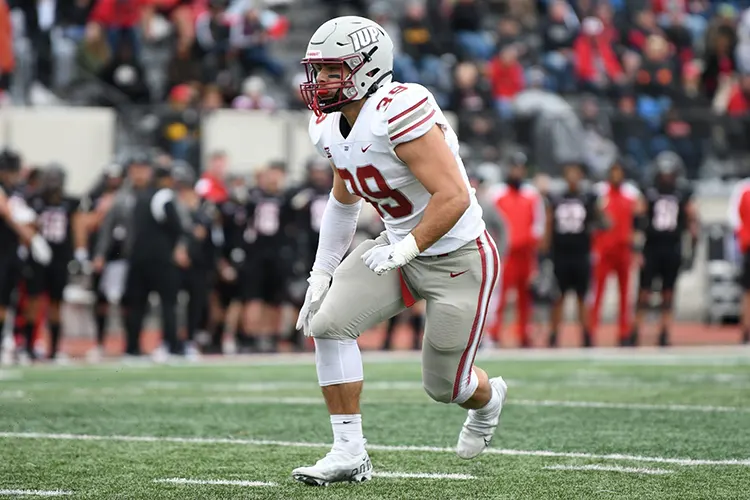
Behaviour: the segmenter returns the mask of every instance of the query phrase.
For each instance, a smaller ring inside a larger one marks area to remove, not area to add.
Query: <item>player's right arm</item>
[[[352,194],[347,190],[346,184],[332,163],[333,175],[333,187],[322,216],[318,248],[313,266],[313,273],[318,272],[332,276],[349,248],[353,239],[362,205],[361,197]]]

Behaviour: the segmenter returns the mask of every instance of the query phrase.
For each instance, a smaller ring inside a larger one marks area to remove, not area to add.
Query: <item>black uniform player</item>
[[[194,169],[184,162],[176,161],[171,169],[178,200],[189,216],[191,225],[188,243],[188,254],[191,266],[182,275],[182,289],[188,293],[189,301],[187,312],[187,342],[185,348],[185,356],[194,357],[199,354],[195,341],[195,334],[201,325],[201,321],[208,316],[208,300],[213,281],[217,255],[217,246],[214,239],[214,228],[217,217],[216,207],[211,202],[201,199],[194,187],[196,181]]]
[[[682,160],[675,153],[667,151],[659,154],[655,160],[656,174],[653,186],[644,189],[647,206],[647,211],[645,223],[645,240],[643,248],[643,266],[640,273],[638,305],[635,318],[634,330],[631,335],[630,344],[635,345],[644,318],[651,294],[655,289],[655,285],[660,281],[661,299],[661,319],[659,345],[664,346],[669,345],[669,334],[672,318],[674,288],[681,268],[687,262],[682,243],[685,232],[689,232],[693,241],[687,257],[691,258],[697,239],[697,213],[690,189],[679,182],[679,176],[682,169]]]
[[[11,303],[12,297],[20,276],[18,253],[19,237],[18,233],[19,227],[14,220],[10,203],[10,199],[14,194],[20,166],[20,158],[13,152],[6,150],[0,152],[0,339],[2,339],[7,310]]]
[[[92,256],[96,254],[96,249],[102,224],[114,202],[122,182],[123,168],[119,163],[113,163],[105,167],[105,171],[101,179],[97,184],[81,201],[81,209],[85,218],[89,252]],[[96,347],[88,354],[89,360],[98,361],[104,354],[104,349],[106,322],[109,312],[109,299],[100,288],[102,272],[93,272],[91,286],[96,297],[94,313],[96,332]],[[112,242],[105,255],[105,264],[124,258],[122,244],[125,237],[125,227],[121,225],[111,228],[112,234],[108,235]]]
[[[588,324],[585,299],[590,285],[591,269],[591,233],[602,219],[598,208],[596,195],[582,186],[583,172],[579,164],[569,164],[564,167],[563,173],[568,187],[560,195],[550,195],[550,202],[547,207],[547,237],[559,293],[557,294],[551,310],[551,332],[549,338],[549,346],[557,346],[557,338],[562,319],[564,298],[567,292],[572,291],[576,293],[578,306],[578,318],[582,329],[583,343],[586,348],[592,345]]]
[[[244,265],[246,258],[246,251],[244,238],[248,223],[248,210],[249,192],[244,176],[234,175],[228,178],[229,198],[218,206],[218,211],[222,229],[222,240],[218,258],[217,267],[216,293],[219,303],[218,320],[215,325],[210,348],[211,352],[221,352],[223,336],[226,328],[226,320],[229,315],[230,307],[236,306],[241,299],[239,274]]]
[[[177,338],[176,311],[177,296],[180,288],[180,270],[189,267],[188,247],[189,235],[189,224],[171,188],[172,180],[168,169],[154,168],[155,186],[135,190],[135,201],[132,211],[132,233],[128,238],[128,258],[129,266],[126,287],[126,304],[129,309],[126,320],[127,337],[127,354],[140,355],[140,334],[147,308],[149,293],[156,291],[160,299],[164,345],[171,354],[182,354],[182,349]]]
[[[282,165],[273,164],[259,175],[259,186],[251,191],[248,212],[250,216],[245,234],[246,250],[246,259],[241,282],[243,302],[245,303],[245,332],[252,338],[256,338],[259,350],[276,350],[279,338],[281,305],[285,297],[287,273],[286,269],[292,259],[292,249],[286,232],[290,223],[288,199],[284,191],[284,182],[285,172]]]
[[[60,338],[60,307],[69,276],[69,265],[74,256],[80,261],[86,260],[88,256],[85,246],[79,200],[65,195],[64,191],[65,179],[65,171],[60,165],[51,165],[42,172],[39,192],[29,200],[29,206],[38,214],[37,225],[39,233],[47,242],[52,251],[52,260],[47,264],[38,261],[32,256],[28,263],[26,281],[26,287],[29,300],[25,312],[26,321],[25,334],[27,345],[31,342],[35,322],[39,309],[41,295],[46,294],[49,300],[48,315],[48,323],[50,334],[49,358],[54,359],[57,354]]]
[[[332,184],[332,175],[330,165],[327,161],[316,158],[307,163],[307,181],[292,195],[290,200],[291,222],[293,229],[289,232],[294,243],[294,261],[289,270],[289,284],[288,297],[293,306],[298,309],[303,303],[307,287],[307,277],[314,261],[319,239],[320,226],[324,209],[328,201]],[[304,336],[297,331],[293,338],[294,343],[300,348],[304,347]]]

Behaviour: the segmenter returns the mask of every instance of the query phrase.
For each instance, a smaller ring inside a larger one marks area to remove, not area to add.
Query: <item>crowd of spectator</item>
[[[713,150],[709,117],[730,117],[741,123],[728,133],[740,145],[746,142],[744,119],[750,106],[750,11],[745,0],[451,0],[363,1],[320,0],[319,19],[348,12],[365,15],[380,23],[395,41],[394,75],[397,80],[422,83],[433,91],[442,107],[457,114],[460,139],[468,146],[466,155],[479,162],[499,162],[503,157],[503,143],[525,141],[516,120],[526,115],[520,97],[529,92],[564,96],[578,117],[584,159],[590,161],[588,150],[597,150],[592,167],[609,162],[611,154],[624,153],[637,165],[645,165],[662,150],[674,150],[684,159],[689,175],[696,176],[709,148]],[[65,97],[63,90],[96,80],[99,91],[86,96],[90,103],[116,105],[174,103],[200,112],[227,107],[243,110],[305,109],[297,90],[301,70],[295,63],[304,47],[288,47],[284,40],[295,30],[295,4],[314,4],[307,0],[0,0],[0,88],[9,88],[15,68],[16,79],[23,65],[36,85],[23,85],[24,90],[43,87]]]

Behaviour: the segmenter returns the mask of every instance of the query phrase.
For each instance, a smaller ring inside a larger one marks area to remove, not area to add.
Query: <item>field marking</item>
[[[687,346],[664,348],[642,347],[624,351],[620,348],[561,349],[557,350],[543,349],[525,349],[479,350],[476,360],[526,362],[553,361],[590,361],[596,364],[653,365],[714,365],[725,366],[750,364],[750,346],[736,345],[725,346]],[[314,365],[314,353],[282,353],[262,355],[264,354],[220,356],[207,356],[197,361],[172,360],[165,365],[155,365],[146,360],[126,363],[117,359],[104,361],[98,364],[90,364],[82,360],[74,360],[68,365],[40,365],[34,370],[124,370],[134,370],[160,368],[191,368],[212,367]],[[420,352],[400,351],[383,352],[375,351],[364,351],[363,356],[364,363],[404,363],[419,362],[421,356]]]
[[[702,405],[666,404],[630,403],[601,402],[593,401],[540,400],[516,400],[510,399],[507,404],[522,406],[563,407],[615,409],[634,410],[675,411],[720,412],[729,413],[741,413],[750,412],[750,407],[734,407]]]
[[[12,381],[19,380],[23,377],[19,371],[0,370],[0,381]]]
[[[670,474],[675,471],[668,469],[636,468],[609,466],[594,464],[577,466],[571,465],[556,465],[543,467],[546,470],[574,471],[598,471],[615,472],[641,474],[658,475]]]
[[[163,479],[154,479],[153,483],[164,483],[186,485],[223,485],[249,487],[275,487],[279,484],[272,482],[251,481],[241,480],[206,480],[182,478],[167,478]]]
[[[18,399],[26,397],[26,392],[19,390],[0,390],[0,399]]]
[[[13,489],[0,489],[0,496],[40,496],[44,497],[63,496],[70,495],[74,492],[59,490],[35,490]]]
[[[595,401],[538,400],[514,399],[509,399],[506,404],[513,406],[583,408],[648,411],[660,411],[722,413],[750,413],[750,407],[736,407],[676,404],[623,403]],[[256,405],[260,404],[275,405],[310,405],[315,406],[324,405],[323,397],[220,397],[198,398],[191,397],[178,399],[175,401],[187,401],[194,403],[207,402],[228,405]],[[421,401],[417,402],[394,399],[378,400],[365,397],[362,403],[366,405],[424,403]]]
[[[373,477],[401,479],[434,479],[457,480],[471,480],[476,479],[476,477],[468,474],[448,473],[413,473],[391,472],[373,472]]]
[[[0,432],[0,438],[13,439],[31,439],[93,441],[109,441],[192,444],[214,444],[243,445],[330,449],[330,443],[295,442],[270,440],[218,438],[105,435],[22,432]],[[722,459],[724,460],[661,457],[621,454],[597,454],[582,452],[562,452],[547,450],[522,450],[489,448],[483,453],[488,454],[511,456],[523,456],[590,459],[660,463],[690,466],[706,465],[711,466],[739,466],[750,467],[750,459]],[[455,448],[430,446],[392,445],[367,444],[367,449],[377,451],[400,452],[455,453]]]

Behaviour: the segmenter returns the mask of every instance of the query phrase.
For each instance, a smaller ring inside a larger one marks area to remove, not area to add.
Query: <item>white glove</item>
[[[309,285],[306,294],[304,302],[299,314],[296,325],[297,330],[302,329],[305,336],[311,336],[310,326],[312,318],[320,308],[331,284],[331,276],[327,273],[317,270],[313,270],[308,280]]]
[[[379,245],[372,248],[362,255],[362,259],[367,266],[379,276],[405,265],[419,255],[420,252],[415,239],[410,232],[403,240],[395,244]]]
[[[41,235],[35,233],[30,242],[30,250],[33,257],[36,262],[45,266],[51,262],[52,256],[52,251],[47,242]]]

